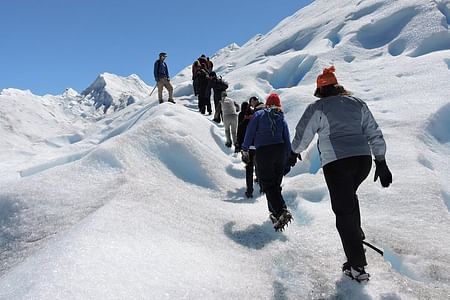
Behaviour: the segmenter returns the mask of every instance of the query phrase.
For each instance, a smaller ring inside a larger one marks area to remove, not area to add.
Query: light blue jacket
[[[349,96],[330,96],[316,101],[308,106],[297,124],[295,136],[292,142],[292,151],[300,153],[306,149],[313,139],[316,133],[318,134],[318,147],[321,159],[322,166],[336,160],[348,157],[373,154],[377,160],[385,160],[386,145],[382,132],[365,102],[355,97]]]

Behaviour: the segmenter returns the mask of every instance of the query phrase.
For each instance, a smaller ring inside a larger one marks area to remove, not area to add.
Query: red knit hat
[[[268,107],[273,106],[281,107],[281,101],[277,93],[272,93],[267,97],[266,102],[266,104],[264,104]]]
[[[332,66],[331,67],[323,69],[323,73],[318,76],[317,79],[317,88],[321,88],[321,87],[329,85],[333,85],[338,84],[337,80],[334,74],[335,70],[335,68],[336,67]]]

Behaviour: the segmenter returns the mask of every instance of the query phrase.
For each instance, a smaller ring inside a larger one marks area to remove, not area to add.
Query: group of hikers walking
[[[254,171],[261,191],[266,197],[271,220],[276,231],[282,231],[293,218],[283,198],[281,184],[283,178],[297,162],[302,160],[301,153],[306,150],[316,134],[318,135],[317,145],[325,178],[331,201],[331,206],[336,218],[336,227],[339,234],[347,260],[342,267],[343,273],[359,282],[369,281],[369,274],[364,270],[367,263],[363,246],[365,235],[361,227],[361,219],[357,189],[368,176],[372,166],[372,154],[376,165],[374,180],[380,179],[382,187],[388,187],[392,182],[392,175],[385,161],[386,146],[382,132],[365,102],[354,96],[338,83],[334,66],[325,69],[318,75],[314,95],[319,99],[308,105],[298,122],[292,142],[282,107],[281,97],[275,93],[269,94],[264,103],[256,96],[252,96],[239,107],[237,103],[228,97],[226,83],[220,86],[216,85],[217,75],[212,70],[213,64],[203,54],[193,65],[193,80],[194,92],[199,98],[199,109],[202,114],[212,113],[209,97],[212,89],[214,93],[215,114],[214,119],[219,122],[222,118],[224,122],[227,148],[234,144],[236,154],[240,151],[242,160],[246,166],[246,197],[253,197]],[[171,98],[171,85],[169,89],[169,102]],[[166,86],[164,81],[160,86]]]

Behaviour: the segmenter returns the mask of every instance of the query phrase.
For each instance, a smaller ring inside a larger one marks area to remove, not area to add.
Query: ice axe
[[[152,95],[157,86],[158,85],[155,85],[150,94],[150,97]]]
[[[378,248],[367,242],[363,240],[362,243],[367,246],[369,247],[378,253],[382,256],[384,256],[384,252]]]

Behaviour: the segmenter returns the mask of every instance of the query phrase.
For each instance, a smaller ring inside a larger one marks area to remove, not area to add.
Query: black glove
[[[241,158],[244,163],[247,164],[250,162],[249,152],[244,150],[242,150],[241,153]]]
[[[288,162],[289,166],[294,167],[297,162],[297,159],[302,160],[301,155],[296,153],[291,150],[288,160]]]
[[[392,182],[392,175],[389,169],[386,164],[386,161],[384,160],[381,161],[375,160],[376,167],[374,179],[374,183],[379,177],[380,179],[381,185],[384,187],[389,187],[389,186]]]

